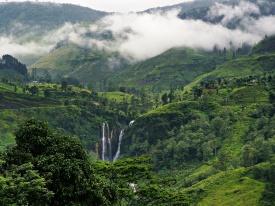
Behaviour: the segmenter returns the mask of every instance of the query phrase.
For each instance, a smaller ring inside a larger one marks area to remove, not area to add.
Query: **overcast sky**
[[[173,5],[174,4],[190,1],[193,1],[191,0],[45,0],[47,1],[61,3],[70,3],[85,6],[99,10],[108,11],[124,12],[135,11],[141,11],[150,8],[161,6]],[[10,2],[14,0],[12,0],[0,0],[0,2]],[[16,0],[19,1],[25,1],[23,0]],[[41,1],[46,1],[44,0],[38,0]]]

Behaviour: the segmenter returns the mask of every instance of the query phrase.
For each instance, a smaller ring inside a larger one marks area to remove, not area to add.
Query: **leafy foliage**
[[[46,186],[46,180],[40,176],[37,171],[33,170],[33,166],[30,162],[19,166],[14,166],[9,170],[5,172],[3,176],[0,176],[0,194],[1,198],[0,203],[2,205],[45,205],[45,206],[49,204],[50,200],[53,196],[53,192],[49,191]]]
[[[50,200],[52,205],[110,205],[116,201],[116,191],[114,187],[108,186],[107,182],[96,175],[88,160],[88,156],[78,140],[69,137],[54,133],[50,131],[45,123],[32,120],[25,123],[18,131],[16,135],[16,141],[17,145],[7,152],[6,161],[4,168],[7,170],[11,169],[13,165],[19,165],[30,163],[34,165],[34,169],[44,178],[45,178],[47,189],[54,194]],[[44,204],[42,199],[38,202],[38,204]]]

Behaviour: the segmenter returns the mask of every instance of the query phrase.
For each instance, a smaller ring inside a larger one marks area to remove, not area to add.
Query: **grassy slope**
[[[80,53],[80,49],[74,46],[70,46],[62,48],[53,51],[47,56],[44,57],[40,59],[33,65],[32,64],[32,68],[45,69],[49,70],[53,75],[57,69],[56,73],[65,74],[70,72],[74,69],[70,63],[71,62],[75,59],[79,58],[81,54]]]
[[[93,88],[99,88],[104,80],[111,74],[122,68],[125,62],[120,62],[121,58],[116,54],[112,53],[112,54],[102,51],[95,50],[91,50],[80,48],[74,45],[69,45],[58,48],[54,50],[49,54],[39,59],[36,63],[31,66],[31,69],[37,68],[38,74],[43,76],[44,71],[48,71],[54,79],[60,79],[60,77],[72,77],[77,79],[81,82],[88,84],[90,83]]]
[[[184,91],[190,91],[201,82],[206,79],[227,78],[237,78],[244,77],[252,75],[257,75],[262,74],[266,72],[270,72],[275,70],[275,46],[274,48],[275,35],[265,39],[258,44],[254,47],[251,56],[243,56],[236,59],[229,60],[222,64],[218,66],[215,70],[202,74],[198,76],[191,82],[185,86]]]
[[[275,67],[275,53],[271,53],[267,54],[255,55],[250,56],[242,57],[227,62],[219,66],[214,70],[210,72],[199,76],[192,82],[185,87],[185,91],[190,91],[193,87],[198,85],[199,83],[205,79],[227,78],[233,78],[246,77],[252,75],[259,75],[268,72],[274,71]]]
[[[215,158],[207,162],[194,162],[182,170],[175,171],[173,175],[177,179],[177,184],[173,186],[187,194],[191,194],[191,205],[208,206],[229,206],[233,205],[248,206],[252,206],[261,205],[260,201],[266,184],[247,175],[247,169],[242,168],[236,169],[232,168],[228,171],[222,172],[215,168]],[[236,120],[231,127],[232,127],[231,135],[224,140],[219,151],[221,153],[226,152],[230,157],[228,164],[237,167],[241,164],[241,151],[244,144],[244,139],[249,127],[255,121],[249,116],[259,106],[268,103],[268,95],[266,90],[261,86],[256,85],[254,86],[236,88],[228,93],[227,89],[221,89],[218,95],[214,93],[210,95],[209,100],[217,103],[210,114],[217,114],[223,111],[231,111]],[[142,141],[146,141],[144,134],[149,133],[152,137],[161,139],[163,132],[159,129],[163,126],[170,131],[169,122],[178,127],[175,123],[182,120],[182,116],[186,115],[185,110],[191,110],[198,113],[206,113],[202,111],[194,101],[185,101],[166,105],[150,112],[140,117],[131,128],[136,132],[129,131],[131,136]],[[219,105],[223,102],[219,95],[224,95],[224,93],[231,98],[231,102],[225,105]],[[168,125],[158,125],[161,119],[167,119]],[[133,147],[133,144],[130,148],[123,147],[124,153]],[[156,144],[156,142],[151,142],[151,144]],[[142,131],[140,128],[146,128]],[[128,137],[126,131],[126,137]],[[195,165],[196,169],[193,168]],[[191,185],[191,187],[186,187]]]
[[[126,93],[120,92],[116,91],[118,92],[103,92],[99,93],[99,95],[108,99],[109,101],[122,102],[125,100],[128,102],[130,101],[132,95]]]
[[[88,138],[94,137],[92,138],[96,139],[97,135],[99,137],[98,129],[101,123],[104,119],[91,114],[83,116],[83,111],[81,108],[69,106],[56,106],[52,107],[48,106],[46,107],[32,107],[23,109],[9,110],[5,109],[0,111],[0,115],[1,135],[0,144],[2,148],[3,148],[9,144],[14,142],[14,132],[17,127],[26,120],[30,118],[41,119],[39,120],[48,121],[52,128],[60,129],[68,134],[80,136],[84,137],[85,135],[89,135]]]
[[[245,175],[247,169],[241,168],[233,170],[219,173],[208,178],[200,182],[192,187],[192,189],[200,189],[204,191],[204,195],[200,198],[197,205],[200,206],[229,206],[233,205],[240,206],[253,206],[260,205],[260,202],[265,185],[264,183],[253,179]]]
[[[214,69],[216,65],[221,63],[224,59],[223,57],[210,53],[195,51],[190,49],[180,48],[172,49],[165,52],[164,53],[152,58],[136,64],[123,71],[114,77],[113,81],[118,84],[122,86],[140,88],[144,87],[149,88],[155,91],[159,91],[164,89],[168,89],[172,87],[177,87],[185,85],[190,82],[196,77],[203,73],[208,72]]]
[[[5,109],[27,108],[30,107],[43,107],[52,106],[60,104],[59,102],[53,99],[48,99],[41,97],[37,96],[33,96],[21,94],[17,94],[12,92],[2,92],[2,98],[0,104],[0,109],[4,108]]]
[[[86,106],[72,105],[65,106],[63,103],[66,99],[72,99],[65,96],[61,98],[46,98],[41,95],[39,96],[32,96],[29,94],[22,93],[22,88],[18,86],[17,93],[14,92],[14,87],[7,84],[0,83],[0,92],[2,95],[0,103],[0,150],[4,149],[6,146],[14,143],[14,133],[18,126],[26,120],[32,118],[50,122],[49,125],[53,128],[62,130],[64,133],[77,136],[81,139],[84,146],[90,150],[94,150],[95,144],[97,143],[100,136],[100,127],[103,121],[108,121],[113,126],[117,126],[118,121],[122,122],[124,117],[106,109],[102,107],[91,104],[87,104]],[[44,85],[39,85],[41,89],[43,86],[50,87],[53,85]],[[77,92],[76,88],[72,89]],[[79,101],[82,97],[78,97]],[[82,90],[78,91],[81,93]]]
[[[184,171],[180,170],[175,173],[177,181],[177,190],[183,189],[184,193],[191,194],[190,204],[202,206],[229,206],[233,205],[250,206],[262,205],[262,196],[265,189],[266,183],[255,179],[246,173],[249,169],[240,168],[236,169],[232,168],[225,172],[220,172],[214,168],[216,159],[213,159],[206,163],[198,164],[196,161],[191,167],[187,167]],[[255,120],[249,116],[256,108],[269,102],[269,98],[268,93],[263,86],[252,85],[248,86],[243,86],[228,90],[227,88],[219,90],[219,94],[215,94],[215,92],[211,92],[208,100],[221,104],[226,96],[229,100],[228,104],[222,106],[216,111],[227,110],[231,110],[237,119],[232,126],[232,133],[229,137],[225,139],[219,151],[221,153],[225,153],[230,156],[229,163],[232,167],[238,167],[241,162],[241,151],[244,144],[244,139],[250,126]],[[228,78],[236,78],[262,74],[266,72],[274,71],[275,65],[275,53],[268,53],[266,54],[255,54],[252,56],[243,57],[229,61],[220,66],[216,69],[208,73],[198,76],[195,80],[185,87],[185,91],[191,91],[191,89],[205,79],[210,79],[219,77]],[[172,113],[177,114],[182,111],[183,107],[178,106],[185,103],[177,103],[168,105],[153,111],[143,116],[135,122],[136,126],[140,128],[144,127],[149,129],[140,132],[138,128],[137,134],[133,133],[135,139],[140,139],[144,141],[144,135],[141,135],[147,133],[158,124],[158,119],[166,118],[165,116]],[[145,119],[149,117],[157,120],[150,122]],[[192,169],[194,165],[198,165],[196,169]],[[159,137],[153,134],[154,138]],[[188,99],[188,94],[184,97]],[[167,122],[171,121],[168,117]],[[187,185],[193,186],[186,188]]]
[[[116,54],[109,54],[105,52],[85,50],[72,45],[59,48],[53,51],[48,55],[43,57],[30,67],[33,68],[38,68],[39,73],[43,73],[43,70],[47,70],[54,76],[68,76],[76,78],[85,83],[90,83],[95,87],[99,87],[103,80],[107,80],[115,85],[122,86],[140,88],[148,88],[157,91],[185,85],[189,83],[195,78],[203,73],[208,72],[214,69],[216,65],[221,63],[225,60],[223,56],[205,52],[196,51],[189,49],[180,48],[176,49],[172,49],[160,55],[136,64],[130,66]]]
[[[230,61],[222,65],[218,68],[210,73],[209,76],[222,77],[237,77],[244,76],[262,74],[260,73],[271,71],[275,66],[275,54],[268,54],[264,55],[258,55],[247,57],[242,57],[238,59]]]

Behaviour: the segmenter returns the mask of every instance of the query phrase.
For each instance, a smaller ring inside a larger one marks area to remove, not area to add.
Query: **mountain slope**
[[[109,102],[96,94],[91,95],[91,91],[77,87],[68,86],[68,90],[64,91],[60,85],[36,83],[27,84],[27,85],[5,83],[0,82],[0,151],[6,147],[14,143],[14,132],[23,121],[33,118],[49,122],[50,127],[53,128],[58,129],[64,133],[77,136],[88,151],[97,154],[96,146],[100,140],[100,129],[102,122],[108,122],[111,128],[118,129],[123,125],[128,123],[127,117],[113,108],[117,107],[112,102],[112,107],[103,106],[100,102],[105,101],[105,105]],[[38,92],[32,96],[29,90],[34,87],[38,88]],[[115,137],[113,139],[115,142]]]
[[[0,76],[1,78],[6,80],[7,81],[11,81],[26,80],[27,78],[27,67],[23,64],[13,57],[9,55],[5,55],[1,58],[0,56]]]
[[[257,45],[253,48],[253,53],[258,54],[272,53],[271,52],[275,53],[275,36],[269,36],[271,37],[267,37],[263,40]]]
[[[132,126],[126,132],[122,149],[125,155],[141,155],[146,154],[152,156],[156,168],[161,169],[175,169],[181,167],[189,169],[195,165],[206,162],[213,167],[225,170],[229,167],[234,167],[243,165],[246,157],[244,156],[245,148],[249,146],[256,147],[258,151],[262,147],[256,143],[263,137],[268,141],[274,141],[274,131],[268,127],[274,123],[274,82],[275,60],[274,52],[264,54],[256,54],[247,56],[243,56],[226,62],[213,70],[200,76],[191,83],[181,96],[175,98],[174,103],[165,105],[151,111],[139,117]],[[265,50],[263,45],[268,45],[265,40],[255,47]],[[262,161],[254,159],[247,165],[258,163]],[[207,170],[204,174],[196,178],[204,178],[209,175]],[[265,121],[264,126],[259,128],[261,121]],[[261,133],[266,129],[270,131],[267,133]],[[191,183],[186,182],[183,184],[192,184],[193,181],[191,177]],[[273,148],[270,152],[274,154]],[[272,43],[272,37],[269,42]],[[268,46],[267,52],[270,51]],[[214,171],[210,170],[210,174]]]
[[[186,86],[185,90],[190,90],[196,86],[198,86],[201,82],[214,80],[214,81],[220,78],[233,78],[248,77],[254,75],[260,75],[266,73],[271,73],[275,71],[275,61],[274,36],[266,38],[253,47],[251,55],[246,56],[242,56],[234,58],[220,65],[214,70],[208,73],[198,76],[193,82]]]
[[[172,9],[176,9],[180,10],[179,17],[183,19],[199,19],[207,22],[216,23],[220,23],[224,16],[223,15],[217,16],[214,18],[210,18],[208,14],[212,6],[213,6],[217,3],[229,6],[235,6],[239,4],[244,2],[249,2],[253,4],[258,7],[261,14],[252,14],[251,17],[256,17],[274,15],[275,13],[275,2],[272,0],[259,1],[253,0],[241,1],[243,0],[229,0],[231,1],[225,0],[196,0],[196,1],[181,3],[179,4],[166,7],[156,8],[148,10],[145,12],[164,11],[170,10]],[[226,26],[230,28],[236,28],[239,26],[241,27],[240,21],[243,19],[236,16],[236,17],[229,21]],[[246,8],[239,8],[239,12],[240,11]]]
[[[199,75],[215,69],[216,65],[220,64],[225,60],[225,56],[209,52],[195,51],[196,50],[182,48],[172,49],[162,54],[147,60],[131,65],[125,60],[115,53],[109,53],[102,51],[83,49],[72,45],[70,46],[62,47],[55,50],[48,55],[43,57],[36,62],[31,68],[36,68],[39,72],[48,71],[53,77],[58,76],[63,76],[75,78],[87,84],[90,84],[97,88],[101,87],[100,82],[105,81],[112,85],[141,88],[148,88],[154,91],[160,91],[166,89],[183,86],[190,82]]]
[[[49,29],[53,29],[63,25],[64,23],[68,22],[72,23],[87,22],[96,21],[107,14],[104,12],[98,11],[87,8],[74,5],[66,4],[42,3],[26,2],[21,3],[0,3],[0,33],[15,33],[12,31],[17,31],[15,35],[19,35],[29,31],[29,29],[32,29],[32,32],[39,30],[47,31]]]
[[[152,58],[136,64],[132,66],[115,75],[111,81],[112,81],[121,86],[129,87],[144,88],[149,88],[150,90],[157,91],[166,90],[172,88],[180,87],[185,85],[192,81],[193,79],[201,74],[208,72],[215,69],[216,65],[220,64],[225,61],[225,57],[211,52],[206,52],[183,48],[176,48],[167,51],[157,56]]]
[[[259,55],[248,57],[244,57],[234,60],[227,62],[208,74],[208,78],[223,77],[233,77],[248,76],[252,74],[257,75],[257,74],[261,74],[265,72],[269,72],[274,70],[275,66],[275,54],[269,54],[265,55]]]
[[[94,49],[89,49],[81,48],[77,46],[73,45],[66,45],[68,46],[61,47],[54,50],[49,54],[39,59],[36,63],[31,66],[32,70],[35,69],[37,73],[38,77],[42,77],[46,74],[50,74],[53,80],[59,81],[63,78],[72,78],[76,79],[83,84],[90,85],[94,88],[98,89],[107,87],[106,83],[106,78],[110,75],[125,67],[123,66],[128,63],[116,53],[110,53]]]
[[[126,130],[122,145],[122,156],[130,156],[149,155],[153,160],[154,168],[162,173],[165,186],[180,192],[186,201],[186,205],[202,205],[206,206],[221,205],[226,206],[235,205],[246,206],[251,205],[256,206],[273,205],[274,194],[272,190],[274,182],[268,171],[273,174],[274,168],[270,163],[274,162],[275,146],[274,137],[274,128],[275,113],[274,102],[275,76],[271,73],[250,73],[250,77],[241,76],[233,78],[225,77],[222,81],[212,85],[210,80],[202,85],[202,93],[198,96],[194,91],[185,93],[183,97],[170,104],[155,109],[137,118],[132,126]]]

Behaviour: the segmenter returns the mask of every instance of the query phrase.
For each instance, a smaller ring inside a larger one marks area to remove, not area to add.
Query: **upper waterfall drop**
[[[131,120],[133,121],[130,121],[129,126],[130,128],[135,122],[135,120]]]
[[[105,129],[106,124],[104,122],[102,125],[102,149],[101,153],[102,151],[101,158],[103,160],[105,160],[105,152],[106,148],[105,145],[106,147],[105,143],[106,144]]]

